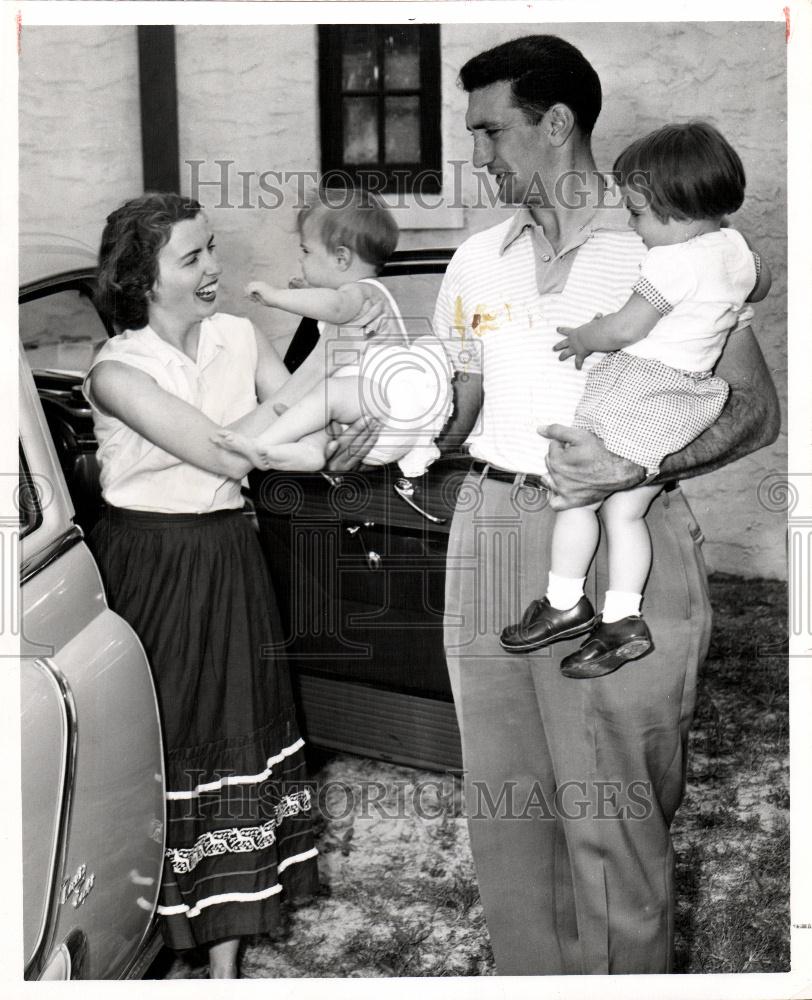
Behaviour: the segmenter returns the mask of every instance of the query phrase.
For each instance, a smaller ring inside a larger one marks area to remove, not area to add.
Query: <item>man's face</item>
[[[472,161],[475,168],[487,168],[489,174],[497,178],[500,200],[507,204],[539,204],[545,201],[546,179],[544,175],[549,149],[545,134],[543,118],[537,125],[529,124],[522,111],[514,106],[509,81],[500,81],[470,92],[465,126],[472,135],[474,144]]]

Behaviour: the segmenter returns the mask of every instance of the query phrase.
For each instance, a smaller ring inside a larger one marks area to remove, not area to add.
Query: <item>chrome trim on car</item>
[[[147,925],[132,959],[117,978],[121,980],[134,979],[142,979],[163,948],[164,942],[159,928],[158,919],[156,915],[157,901],[157,896],[150,923]]]
[[[87,267],[81,267],[30,281],[19,289],[19,302],[23,303],[61,291],[81,288],[89,294],[93,292],[93,284],[95,280],[95,270]]]
[[[395,251],[384,266],[380,274],[382,278],[406,275],[427,274],[443,274],[449,262],[455,251],[453,248],[440,248],[438,249],[420,249]]]
[[[438,525],[446,523],[447,518],[442,518],[431,514],[419,506],[414,500],[416,489],[411,480],[407,478],[398,478],[393,486],[394,492],[403,500],[416,511],[431,522]]]
[[[78,717],[73,694],[67,679],[57,664],[49,657],[37,657],[32,660],[33,665],[45,673],[47,677],[55,683],[61,695],[61,705],[66,732],[63,783],[54,845],[49,876],[49,899],[32,957],[25,967],[24,976],[26,980],[36,980],[42,972],[53,947],[61,900],[62,883],[61,874],[65,867],[68,845],[67,833],[69,826],[73,795],[78,747]]]
[[[41,551],[36,553],[22,563],[20,573],[20,586],[24,585],[31,578],[64,554],[64,553],[84,539],[84,533],[78,525],[73,525],[56,539],[51,544]]]

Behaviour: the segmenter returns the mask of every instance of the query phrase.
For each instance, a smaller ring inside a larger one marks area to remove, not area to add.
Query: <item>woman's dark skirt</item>
[[[286,662],[274,639],[281,635],[275,603],[255,531],[240,510],[224,510],[206,514],[162,514],[109,508],[88,539],[101,571],[110,607],[128,621],[138,635],[151,662],[162,718],[166,757],[167,822],[166,853],[159,907],[166,944],[180,950],[230,937],[274,931],[279,923],[281,897],[298,901],[316,892],[317,878],[302,741],[298,735]]]

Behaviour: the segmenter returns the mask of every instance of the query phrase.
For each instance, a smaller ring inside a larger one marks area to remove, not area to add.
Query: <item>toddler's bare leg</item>
[[[598,544],[599,530],[597,511],[600,505],[595,504],[589,506],[560,511],[556,515],[552,540],[551,563],[551,572],[561,577],[574,578],[581,578],[585,577]]]
[[[601,515],[606,527],[609,549],[609,590],[642,595],[651,564],[651,543],[645,515],[651,503],[661,490],[662,486],[643,486],[610,495],[604,502]]]

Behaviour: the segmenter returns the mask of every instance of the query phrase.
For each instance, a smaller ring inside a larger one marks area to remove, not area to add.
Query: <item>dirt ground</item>
[[[775,972],[789,969],[789,808],[785,588],[780,582],[712,578],[712,594],[716,615],[713,646],[703,673],[692,739],[688,790],[673,831],[677,858],[676,972]],[[477,889],[457,778],[344,755],[325,757],[314,776],[321,791],[317,824],[322,892],[312,904],[290,913],[286,929],[278,940],[258,939],[246,943],[242,974],[248,978],[463,976],[494,975],[494,966]],[[166,960],[160,978],[197,978],[207,975],[203,956],[185,956]]]

